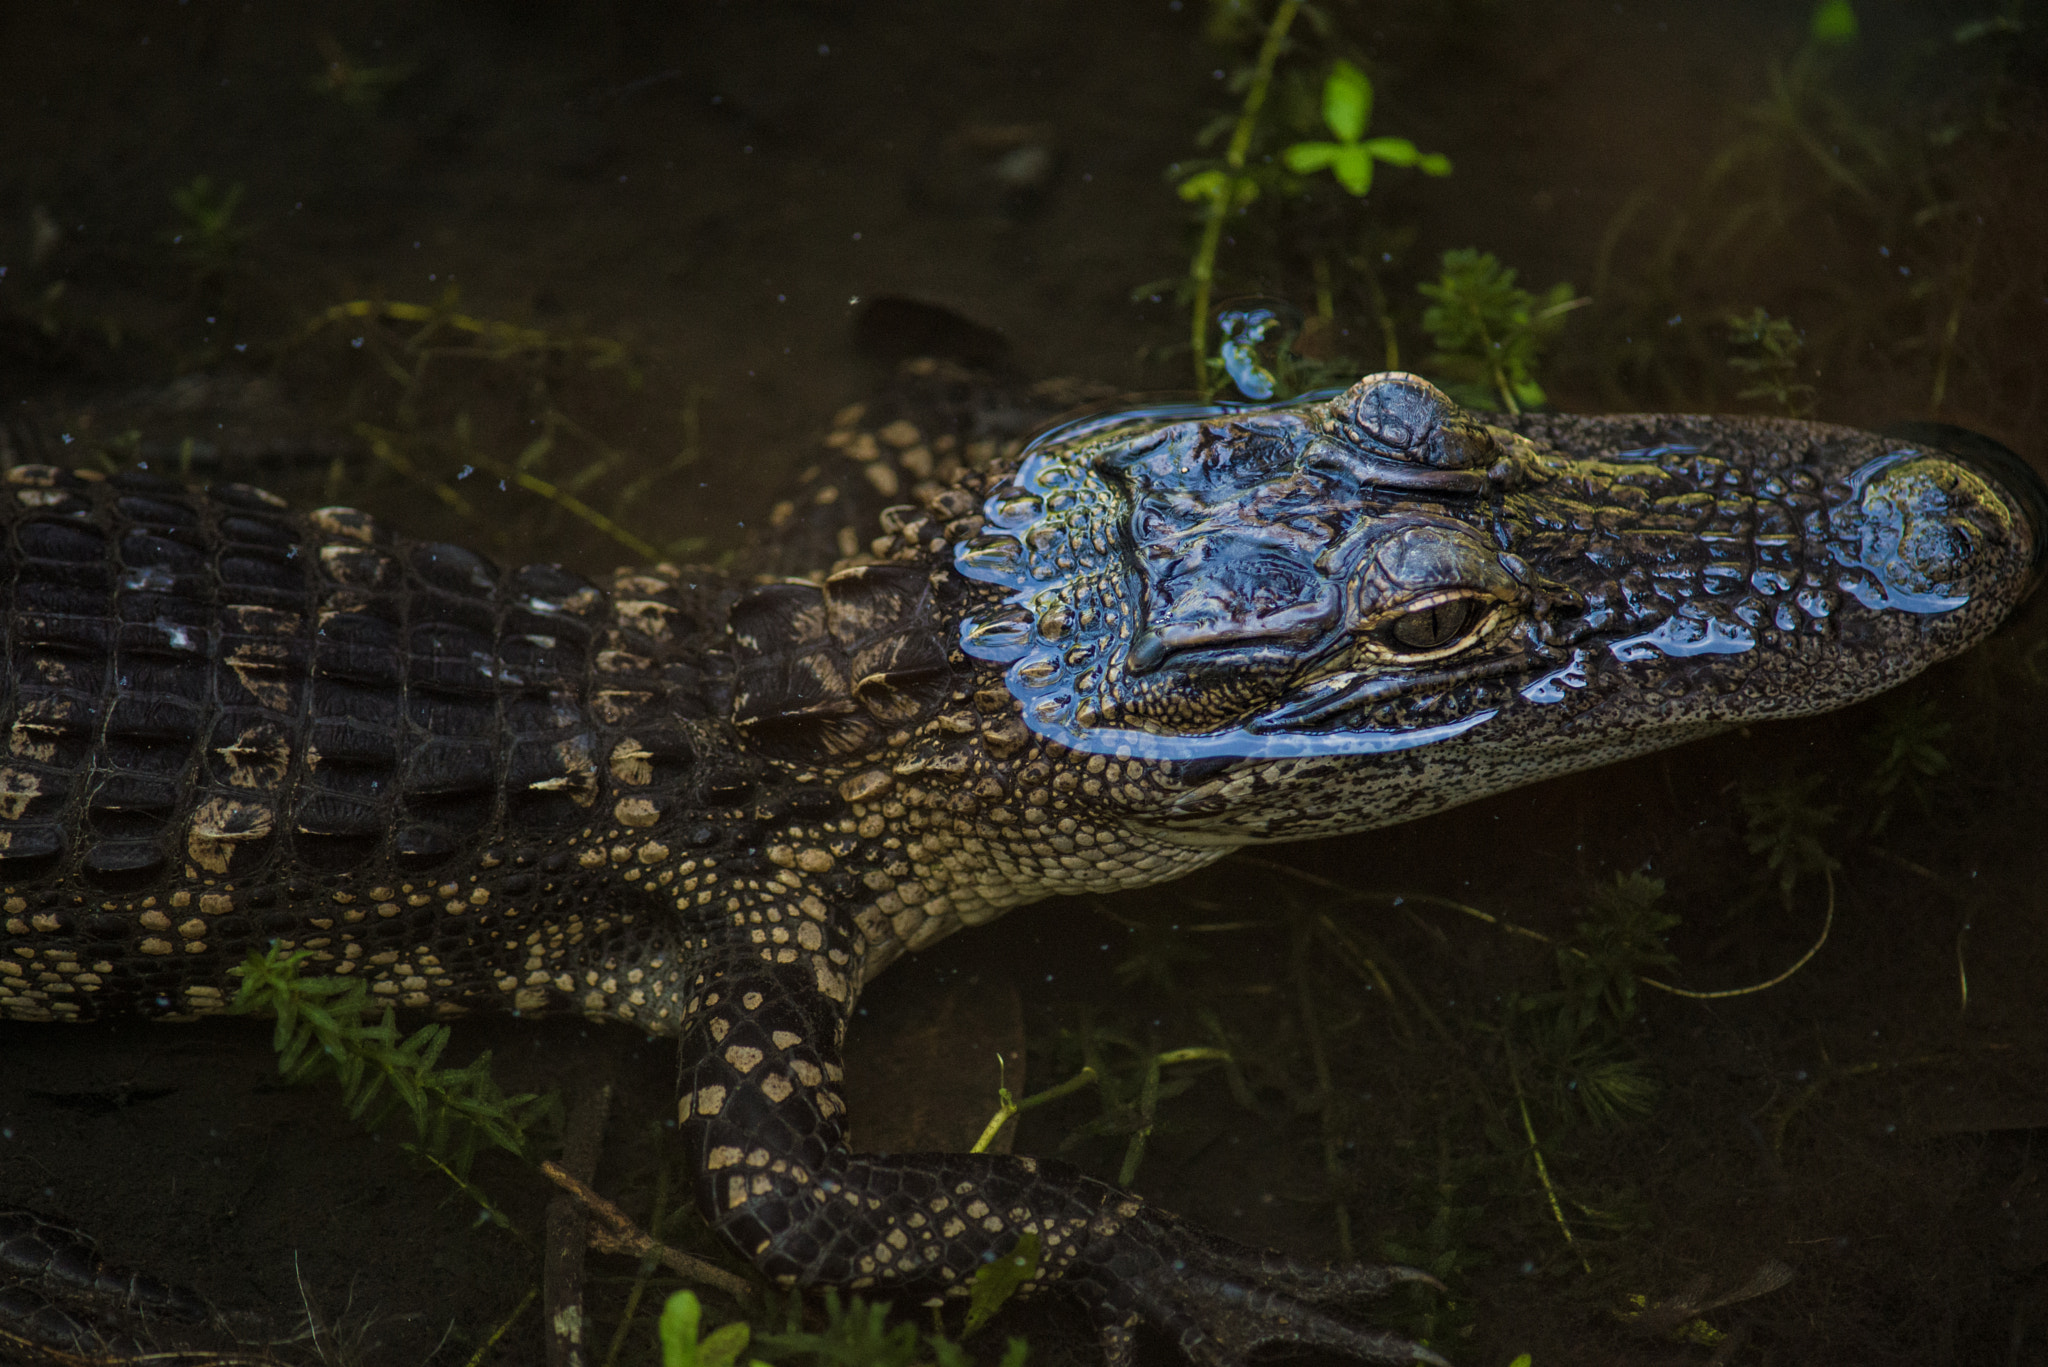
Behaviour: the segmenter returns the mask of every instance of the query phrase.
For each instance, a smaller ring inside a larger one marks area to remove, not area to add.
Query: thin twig
[[[615,1367],[625,1343],[653,1272],[661,1264],[658,1255],[651,1252],[642,1257],[602,1367]],[[656,1169],[656,1184],[649,1228],[659,1232],[666,1212],[669,1182],[669,1167],[660,1163]]]
[[[509,1330],[541,1294],[538,1286],[529,1289],[512,1311],[493,1331],[466,1363],[464,1367],[480,1367]]]
[[[551,1161],[541,1163],[541,1172],[570,1192],[586,1209],[594,1221],[589,1233],[589,1245],[603,1252],[641,1258],[653,1252],[670,1269],[687,1280],[714,1287],[743,1302],[755,1301],[760,1293],[753,1284],[707,1261],[661,1244],[635,1224],[621,1209]]]
[[[584,1341],[586,1320],[582,1289],[584,1256],[589,1243],[587,1213],[570,1194],[553,1197],[547,1208],[543,1283],[546,1306],[547,1353],[550,1367],[583,1367],[588,1360]],[[566,1126],[562,1167],[587,1183],[595,1174],[612,1093],[612,1086],[605,1082],[588,1091],[573,1108]]]

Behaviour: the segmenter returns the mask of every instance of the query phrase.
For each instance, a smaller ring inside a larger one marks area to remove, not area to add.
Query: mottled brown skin
[[[1040,1276],[1080,1295],[1118,1358],[1143,1318],[1211,1364],[1275,1341],[1396,1363],[1440,1358],[1321,1310],[1419,1273],[1300,1264],[1209,1234],[1059,1163],[999,1155],[850,1153],[839,1048],[860,985],[898,954],[1049,894],[1133,887],[1181,875],[1244,843],[1369,828],[1757,718],[1816,712],[1867,696],[1980,639],[2030,587],[2039,556],[2040,494],[1930,450],[1865,486],[1919,501],[1889,573],[1968,595],[1943,612],[1867,608],[1839,584],[1868,550],[1872,498],[1844,481],[1900,444],[1841,428],[1763,419],[1521,417],[1486,427],[1407,377],[1376,377],[1304,418],[1341,457],[1338,494],[1273,417],[1219,418],[1179,436],[1218,481],[1201,497],[1167,488],[1159,520],[1134,512],[1148,476],[1118,434],[1045,448],[1096,489],[1095,513],[1018,501],[1018,447],[954,424],[848,410],[827,441],[825,475],[777,514],[788,541],[818,535],[839,564],[799,582],[760,584],[664,565],[592,583],[548,565],[504,573],[455,548],[408,541],[345,509],[295,516],[258,491],[18,467],[0,487],[10,597],[0,618],[12,664],[0,727],[0,1016],[71,1021],[119,1010],[187,1017],[221,1009],[245,955],[276,943],[404,1008],[583,1012],[679,1039],[682,1137],[698,1163],[700,1206],[733,1245],[778,1281],[945,1298],[1028,1232],[1045,1246]],[[1026,715],[1004,640],[1057,635],[1071,747]],[[1094,725],[1164,737],[1281,736],[1289,754],[1161,758],[1096,744]],[[1318,753],[1334,737],[1471,723],[1436,743],[1372,754]],[[1693,655],[1630,644],[1678,618],[1675,640],[1747,632],[1743,650]],[[979,569],[1042,557],[1035,617]],[[908,496],[870,537],[847,521],[871,495]],[[1053,624],[1043,607],[1070,599],[1097,615]],[[1174,518],[1209,520],[1176,552]],[[1287,554],[1314,568],[1285,595]],[[1698,450],[1616,460],[1617,453],[1680,444]]]

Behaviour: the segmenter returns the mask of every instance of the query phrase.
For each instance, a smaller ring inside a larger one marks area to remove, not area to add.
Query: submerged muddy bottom
[[[1019,1150],[1065,1153],[1111,1178],[1149,1117],[1138,1189],[1187,1216],[1301,1253],[1403,1259],[1432,1269],[1452,1296],[1387,1302],[1376,1322],[1426,1335],[1458,1363],[2048,1363],[2048,839],[2048,602],[2036,599],[1987,646],[1876,702],[1809,722],[1773,725],[1469,806],[1389,833],[1271,850],[1143,895],[1041,904],[896,966],[866,996],[855,1029],[883,1057],[940,1056],[852,1093],[853,1113],[972,1134],[995,1102],[994,1051],[1024,1049],[1032,1092],[1096,1059],[1114,1072],[1125,1110],[1083,1093],[1023,1119]],[[1147,391],[1185,387],[1187,212],[1164,173],[1222,111],[1246,46],[1206,42],[1202,6],[695,8],[345,5],[283,18],[195,4],[19,7],[0,20],[0,368],[9,459],[152,458],[153,469],[256,481],[303,502],[355,501],[417,533],[598,571],[637,558],[632,544],[520,486],[520,471],[578,494],[654,555],[717,557],[762,516],[840,407],[917,349]],[[1429,369],[1416,285],[1451,247],[1492,250],[1535,287],[1568,278],[1592,299],[1554,343],[1543,378],[1560,409],[1769,407],[1728,364],[1723,316],[1760,306],[1800,322],[1818,417],[1867,425],[1933,415],[1983,430],[2042,462],[2047,187],[2040,53],[2018,36],[1955,40],[1968,8],[1862,4],[1859,48],[1802,66],[1801,7],[1562,4],[1535,20],[1450,2],[1334,16],[1293,58],[1310,84],[1336,55],[1366,63],[1379,89],[1373,127],[1452,156],[1442,182],[1384,169],[1365,204],[1333,199],[1235,227],[1220,262],[1228,291],[1282,294],[1310,313],[1326,277],[1347,356],[1382,366],[1381,323],[1354,257],[1371,266],[1409,364]],[[402,1123],[365,1134],[328,1089],[281,1088],[264,1024],[0,1026],[0,1199],[66,1213],[121,1260],[191,1284],[291,1356],[362,1362],[537,1363],[542,1177],[488,1154],[471,1179],[513,1229],[405,1149]],[[701,1246],[663,1142],[673,1116],[674,1050],[615,1026],[477,1019],[458,1025],[453,1062],[490,1048],[506,1091],[616,1087],[598,1188],[684,1246]],[[1571,980],[1555,949],[1446,905],[1568,938],[1619,874],[1659,878],[1673,962],[1645,974],[1702,993],[1773,980],[1821,935],[1829,880],[1809,871],[1783,896],[1759,830],[1837,863],[1827,944],[1770,991],[1694,1000],[1648,988],[1597,1032],[1555,1029]],[[634,1263],[593,1255],[588,1292],[601,1361],[633,1293]],[[1131,1112],[1147,1053],[1222,1042],[1238,1066],[1170,1070],[1151,1116]],[[863,305],[893,295],[947,306],[978,327],[899,310],[891,327],[855,329]],[[638,1300],[618,1361],[648,1362],[665,1273]],[[1030,1319],[1042,1360],[1089,1360],[1086,1328]],[[930,1039],[932,1019],[961,1020],[955,1058]]]

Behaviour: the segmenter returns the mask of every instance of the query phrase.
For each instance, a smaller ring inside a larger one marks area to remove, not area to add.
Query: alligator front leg
[[[1443,1363],[1438,1355],[1399,1336],[1361,1329],[1315,1307],[1368,1297],[1424,1275],[1406,1268],[1307,1264],[1236,1243],[1157,1210],[1132,1193],[1087,1177],[1070,1165],[1020,1156],[955,1153],[856,1155],[848,1150],[839,1053],[850,999],[824,960],[778,964],[748,939],[694,988],[682,1048],[680,1122],[697,1170],[697,1197],[705,1216],[740,1252],[784,1286],[836,1286],[918,1298],[928,1305],[969,1294],[975,1271],[1034,1234],[1043,1249],[1034,1287],[1052,1283],[1080,1297],[1096,1319],[1112,1363],[1128,1359],[1134,1329],[1142,1319],[1168,1332],[1195,1362],[1233,1367],[1265,1343],[1324,1349],[1375,1363]]]
[[[282,1367],[270,1353],[238,1344],[196,1293],[103,1262],[96,1243],[76,1229],[21,1207],[0,1204],[0,1362],[20,1367],[100,1367],[147,1362],[209,1364],[213,1367]]]

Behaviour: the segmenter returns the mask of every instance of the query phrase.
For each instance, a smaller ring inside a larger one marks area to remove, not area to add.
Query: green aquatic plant
[[[801,1303],[793,1297],[779,1309],[773,1302],[757,1323],[739,1319],[708,1331],[703,1330],[704,1306],[695,1292],[683,1288],[668,1295],[655,1326],[661,1367],[770,1367],[770,1363],[816,1367],[974,1367],[974,1361],[955,1338],[942,1330],[921,1334],[912,1322],[891,1320],[892,1307],[884,1302],[870,1303],[857,1296],[845,1302],[830,1288],[823,1297],[824,1324],[816,1331],[806,1329]],[[970,1282],[968,1311],[958,1339],[972,1338],[1038,1271],[1041,1250],[1038,1236],[1027,1233],[1007,1255],[984,1262]],[[996,1367],[1023,1367],[1029,1354],[1025,1340],[1009,1338]],[[769,1355],[769,1361],[748,1352],[750,1345]]]
[[[1498,406],[1513,414],[1544,404],[1548,399],[1536,376],[1544,349],[1562,327],[1568,313],[1590,301],[1576,297],[1569,283],[1557,283],[1540,297],[1517,285],[1515,270],[1503,266],[1494,255],[1469,248],[1445,252],[1438,281],[1419,284],[1419,291],[1431,301],[1421,320],[1438,348],[1428,363],[1448,393],[1459,402],[1482,409]]]
[[[1565,1121],[1583,1120],[1604,1129],[1650,1113],[1660,1093],[1660,1083],[1644,1068],[1619,1024],[1602,1018],[1586,1024],[1573,1019],[1571,994],[1553,992],[1511,999],[1517,1015],[1511,1022],[1518,1048],[1526,1051],[1531,1076],[1527,1080],[1536,1100],[1548,1106],[1548,1113]]]
[[[1248,206],[1260,194],[1256,182],[1246,174],[1246,164],[1259,117],[1271,88],[1275,68],[1301,5],[1299,0],[1280,0],[1267,26],[1221,165],[1197,169],[1181,181],[1177,191],[1184,200],[1202,205],[1202,228],[1187,276],[1192,283],[1190,343],[1198,390],[1206,394],[1212,390],[1207,334],[1216,260],[1225,224],[1232,213]]]
[[[415,71],[414,64],[367,65],[355,61],[332,35],[322,35],[317,41],[323,64],[319,74],[308,83],[315,92],[360,112],[373,114],[389,91],[408,80]]]
[[[1411,140],[1392,137],[1365,138],[1374,103],[1371,81],[1353,62],[1336,61],[1322,88],[1321,116],[1331,138],[1300,140],[1281,150],[1281,161],[1291,180],[1250,159],[1289,31],[1304,7],[1299,0],[1280,0],[1267,23],[1255,60],[1242,79],[1243,100],[1234,120],[1224,120],[1231,132],[1221,160],[1181,163],[1174,168],[1180,197],[1201,207],[1201,228],[1187,274],[1190,309],[1190,347],[1198,387],[1205,395],[1216,390],[1219,376],[1209,352],[1210,315],[1218,256],[1227,222],[1269,192],[1291,197],[1301,194],[1300,178],[1326,170],[1353,197],[1364,197],[1370,190],[1375,162],[1415,168],[1435,177],[1451,174],[1451,162],[1441,154],[1420,152]],[[1246,6],[1234,4],[1212,13],[1212,33],[1243,33]],[[1318,291],[1327,296],[1327,280]]]
[[[1323,87],[1322,116],[1335,141],[1301,141],[1284,148],[1283,161],[1289,170],[1305,176],[1326,169],[1349,194],[1361,198],[1370,191],[1375,161],[1398,167],[1414,167],[1428,175],[1440,177],[1452,174],[1452,162],[1440,153],[1421,153],[1412,141],[1397,137],[1362,138],[1372,113],[1373,89],[1369,78],[1352,63],[1340,59],[1335,64]]]
[[[402,1109],[411,1117],[423,1154],[449,1168],[459,1181],[483,1147],[496,1147],[522,1158],[532,1155],[536,1129],[559,1122],[560,1104],[554,1093],[505,1095],[492,1076],[488,1050],[460,1069],[437,1066],[452,1036],[448,1025],[430,1023],[402,1037],[388,1004],[375,1016],[367,984],[358,977],[304,975],[311,951],[286,952],[274,944],[232,971],[241,981],[230,1012],[272,1015],[279,1074],[293,1085],[331,1074],[338,1081],[349,1117],[373,1129]]]
[[[1727,366],[1751,379],[1749,386],[1737,392],[1740,399],[1768,399],[1789,417],[1809,417],[1816,394],[1815,386],[1797,380],[1805,341],[1798,329],[1787,318],[1774,318],[1760,305],[1746,315],[1729,314],[1726,319],[1730,349]]]
[[[1663,880],[1641,872],[1627,872],[1596,886],[1574,936],[1557,954],[1557,967],[1571,1015],[1584,1029],[1602,1017],[1619,1026],[1633,1020],[1637,1012],[1639,982],[1650,970],[1667,970],[1677,962],[1664,937],[1681,923],[1680,917],[1661,906],[1667,887]]]
[[[958,1341],[943,1333],[922,1333],[909,1321],[890,1322],[891,1307],[884,1303],[868,1303],[857,1297],[843,1303],[835,1290],[829,1289],[824,1294],[825,1323],[821,1330],[811,1331],[799,1327],[759,1335],[755,1342],[781,1367],[965,1367],[974,1367],[974,1361]],[[1030,1353],[1025,1339],[1009,1338],[996,1367],[1023,1367]],[[1008,1260],[999,1259],[976,1274],[977,1291],[992,1267],[999,1267]]]
[[[1635,871],[1596,886],[1574,935],[1556,948],[1555,962],[1559,986],[1553,990],[1516,999],[1513,1025],[1522,1047],[1551,1084],[1552,1110],[1561,1114],[1578,1113],[1597,1125],[1608,1126],[1649,1111],[1659,1091],[1629,1045],[1627,1032],[1639,1010],[1639,989],[1652,970],[1666,970],[1677,962],[1663,938],[1681,922],[1679,917],[1663,908],[1664,881]]]
[[[165,233],[171,245],[201,276],[214,274],[226,267],[249,236],[248,230],[234,220],[245,191],[240,181],[219,187],[208,175],[198,175],[170,192],[170,201],[177,215],[173,227]]]
[[[1410,1233],[1390,1231],[1379,1242],[1379,1255],[1390,1263],[1421,1269],[1447,1288],[1463,1284],[1484,1260],[1477,1237],[1483,1230],[1486,1212],[1482,1204],[1461,1202],[1462,1179],[1444,1170],[1419,1193],[1414,1205],[1429,1212],[1427,1221]],[[1453,1342],[1469,1330],[1472,1322],[1471,1307],[1465,1301],[1419,1281],[1396,1288],[1391,1318],[1420,1343]],[[1448,1168],[1449,1155],[1439,1140],[1439,1168]]]
[[[300,342],[347,337],[349,364],[372,369],[365,394],[389,394],[388,402],[354,427],[380,466],[432,493],[450,512],[508,549],[530,543],[551,527],[485,515],[479,486],[488,483],[531,496],[530,511],[552,520],[567,517],[646,562],[698,553],[705,546],[702,537],[656,537],[640,523],[663,500],[650,496],[680,483],[701,455],[698,411],[707,392],[703,385],[685,385],[681,410],[683,439],[672,459],[654,465],[614,442],[573,412],[565,391],[573,382],[608,378],[630,391],[639,391],[644,379],[624,344],[612,338],[555,332],[467,313],[452,285],[435,304],[361,298],[327,308],[309,322]],[[490,428],[471,416],[475,387],[456,382],[458,373],[486,373],[519,398],[517,413],[498,411]]]
[[[1809,23],[1809,33],[1813,40],[1819,43],[1838,46],[1853,43],[1859,35],[1860,27],[1854,7],[1850,0],[1820,0],[1813,11]]]
[[[1078,1060],[1080,1065],[1063,1083],[1016,1102],[1005,1088],[999,1088],[999,1108],[976,1147],[986,1148],[1010,1117],[1091,1085],[1098,1091],[1099,1115],[1071,1129],[1058,1148],[1065,1154],[1089,1138],[1124,1139],[1125,1145],[1117,1183],[1128,1187],[1135,1178],[1159,1118],[1160,1104],[1186,1092],[1207,1068],[1195,1069],[1188,1065],[1222,1065],[1233,1078],[1232,1091],[1242,1096],[1242,1082],[1235,1079],[1235,1062],[1227,1047],[1195,1046],[1160,1051],[1140,1044],[1128,1034],[1096,1025],[1092,1012],[1084,1010],[1076,1026],[1060,1030],[1058,1052],[1063,1062]]]
[[[665,1303],[657,1325],[657,1338],[662,1367],[733,1367],[747,1348],[753,1333],[752,1325],[744,1321],[730,1323],[700,1336],[702,1306],[697,1296],[689,1290],[678,1290],[670,1295]],[[746,1367],[769,1367],[759,1359],[751,1359]]]
[[[1933,810],[1930,784],[1950,770],[1951,762],[1941,745],[1953,729],[1940,704],[1929,698],[1922,698],[1892,709],[1866,737],[1866,748],[1873,762],[1864,790],[1877,803],[1868,828],[1871,836],[1882,835],[1901,800],[1909,800],[1925,815]]]
[[[1747,819],[1746,845],[1751,853],[1763,856],[1768,875],[1774,879],[1782,898],[1788,900],[1797,884],[1811,874],[1830,875],[1841,866],[1824,845],[1822,835],[1839,818],[1840,806],[1815,802],[1816,793],[1826,781],[1826,775],[1815,774],[1800,778],[1788,777],[1771,784],[1742,791],[1740,800]]]
[[[2018,183],[1991,168],[2027,163],[2009,107],[2012,94],[2038,86],[2019,75],[2038,39],[2020,41],[2022,0],[1980,6],[1998,13],[1910,47],[1910,70],[1873,85],[1869,55],[1852,52],[1861,5],[1809,4],[1810,22],[1798,47],[1765,64],[1763,96],[1740,109],[1736,133],[1709,158],[1693,190],[1660,207],[1665,191],[1646,185],[1624,200],[1597,255],[1592,284],[1603,314],[1594,342],[1604,354],[1585,366],[1608,388],[1608,402],[1705,408],[1735,390],[1792,415],[1810,414],[1818,375],[1881,381],[1895,397],[1919,389],[1929,418],[1955,408],[1962,385],[1981,410],[2032,383],[2020,357],[2035,325],[2019,300],[2038,311],[2042,270],[2031,237],[1999,230]],[[1770,336],[1746,296],[1784,298],[1799,297],[1799,329]],[[1730,326],[1738,362],[1729,369]]]
[[[970,1288],[970,1302],[962,1336],[971,1336],[990,1321],[1001,1308],[1036,1276],[1041,1262],[1042,1248],[1037,1233],[1024,1233],[1008,1253],[983,1264],[977,1271]]]

